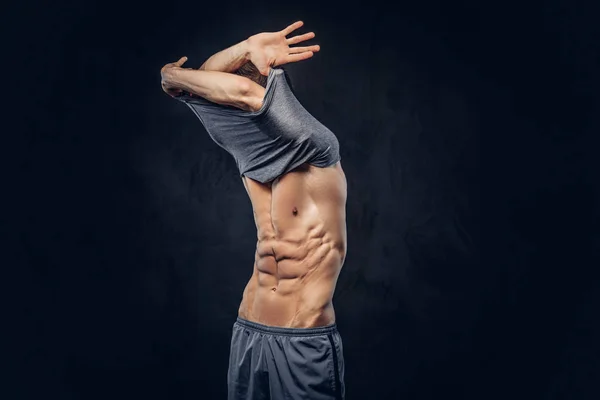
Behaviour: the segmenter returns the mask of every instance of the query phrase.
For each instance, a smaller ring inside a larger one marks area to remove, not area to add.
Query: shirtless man
[[[212,56],[198,70],[181,68],[187,57],[165,65],[161,70],[163,90],[189,107],[201,121],[212,139],[234,157],[252,205],[258,236],[253,273],[245,289],[233,330],[227,379],[229,399],[343,399],[345,395],[343,350],[341,338],[337,330],[332,300],[338,276],[345,259],[347,241],[345,215],[347,190],[346,179],[340,163],[339,144],[335,135],[307,112],[293,95],[287,73],[277,66],[308,59],[321,49],[318,45],[289,47],[315,37],[313,32],[285,38],[304,24],[299,20],[278,32],[260,33]]]

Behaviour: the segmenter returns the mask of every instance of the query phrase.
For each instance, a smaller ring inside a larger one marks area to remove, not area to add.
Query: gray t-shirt
[[[270,182],[302,164],[307,163],[319,167],[331,166],[340,160],[339,143],[335,135],[307,111],[295,97],[285,79],[284,72],[281,68],[271,68],[268,77],[263,104],[260,110],[252,112],[242,110],[232,106],[221,105],[200,97],[183,94],[176,98],[189,106],[202,123],[208,133],[215,142],[234,157],[241,176],[246,176],[262,183]]]

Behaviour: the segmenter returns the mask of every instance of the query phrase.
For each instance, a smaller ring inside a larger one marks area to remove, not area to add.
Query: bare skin
[[[242,180],[251,201],[257,230],[257,242],[253,272],[245,288],[238,313],[241,318],[271,326],[302,328],[323,326],[336,322],[332,300],[337,280],[345,259],[347,242],[345,209],[347,194],[347,181],[340,162],[323,169],[306,163],[265,185],[245,176]],[[313,32],[288,38],[286,36],[304,24],[299,21],[281,31],[258,34],[212,56],[197,70],[182,71],[181,66],[188,58],[163,66],[163,90],[172,95],[182,89],[221,104],[229,104],[245,110],[257,110],[261,108],[265,92],[256,79],[237,76],[232,73],[249,61],[259,74],[268,75],[269,68],[310,58],[320,49],[319,45],[290,47],[315,36]]]
[[[336,322],[332,300],[337,280],[345,258],[347,241],[345,210],[347,191],[347,182],[340,162],[330,167],[321,168],[305,164],[268,184],[262,184],[247,177],[243,178],[244,185],[252,203],[258,236],[253,274],[245,289],[239,311],[239,317],[268,325],[288,327],[311,327],[322,326]]]

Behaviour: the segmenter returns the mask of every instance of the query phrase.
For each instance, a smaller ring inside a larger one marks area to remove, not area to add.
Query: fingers
[[[175,66],[180,67],[186,62],[188,58],[185,56],[183,57],[181,57],[178,61],[174,63]]]
[[[187,60],[187,57],[183,56],[185,57],[181,57],[178,61],[170,63],[165,64],[161,69],[161,74],[162,74],[169,69],[174,68],[178,68],[182,66]]]
[[[317,52],[321,49],[319,45],[311,45],[313,46],[308,46],[290,47],[289,49],[289,53],[292,54],[307,52],[311,51],[312,53]]]
[[[303,21],[298,21],[290,25],[283,30],[280,32],[282,32],[284,36],[286,36],[295,30],[299,28],[304,25]]]
[[[295,44],[311,39],[315,37],[315,33],[311,32],[304,34],[296,36],[295,36],[286,40],[286,43],[289,45]]]
[[[286,57],[286,63],[296,62],[308,59],[312,57],[314,53],[312,51],[308,51],[306,52],[294,54],[291,54]]]

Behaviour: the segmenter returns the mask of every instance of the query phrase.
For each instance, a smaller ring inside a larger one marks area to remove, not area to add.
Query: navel
[[[298,211],[296,207],[294,207],[292,211],[294,216],[296,216],[298,213]]]

